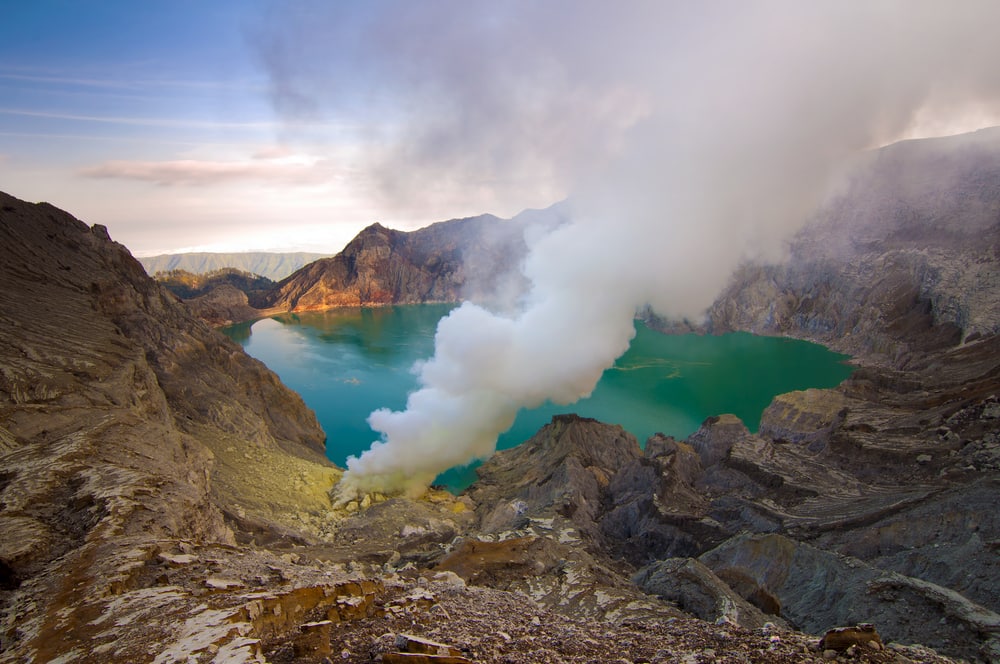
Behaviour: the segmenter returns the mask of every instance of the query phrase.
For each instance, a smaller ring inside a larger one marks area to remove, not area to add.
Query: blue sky
[[[0,189],[27,200],[53,202],[89,223],[107,224],[114,238],[140,254],[196,248],[338,250],[363,226],[378,220],[400,227],[414,227],[449,216],[481,213],[476,201],[388,208],[371,192],[372,184],[354,164],[363,142],[358,125],[340,119],[283,117],[276,107],[271,77],[263,62],[262,43],[271,21],[284,14],[284,5],[252,0],[198,2],[183,0],[141,2],[46,0],[28,2],[4,0],[0,30]]]
[[[676,223],[697,199],[714,196],[720,168],[743,168],[739,187],[783,183],[785,162],[771,159],[773,145],[788,138],[788,173],[834,171],[833,162],[862,149],[911,136],[937,135],[997,124],[1000,48],[991,31],[1000,19],[997,2],[741,2],[699,3],[640,0],[618,3],[583,0],[480,2],[449,0],[343,2],[248,0],[0,0],[0,190],[30,201],[49,201],[89,223],[100,223],[137,255],[186,250],[337,250],[369,222],[408,230],[438,220],[488,212],[508,217],[527,207],[544,207],[570,195],[598,209],[638,208],[626,214],[643,219],[677,207]]]

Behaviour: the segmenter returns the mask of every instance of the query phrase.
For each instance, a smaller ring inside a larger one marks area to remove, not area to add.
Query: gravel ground
[[[289,643],[273,645],[267,652],[268,661],[278,664],[297,664],[320,661],[355,663],[381,662],[384,654],[396,651],[397,635],[408,634],[446,644],[462,651],[462,655],[471,662],[508,664],[618,663],[623,664],[682,662],[687,664],[828,662],[833,654],[820,652],[817,637],[766,628],[752,632],[731,624],[716,625],[693,619],[635,620],[617,624],[574,620],[552,612],[541,610],[526,595],[483,588],[431,583],[409,582],[391,588],[378,603],[375,617],[332,626],[331,653],[325,659],[298,657]],[[862,663],[951,662],[924,648],[891,645],[880,650],[865,648],[832,657],[841,661]]]

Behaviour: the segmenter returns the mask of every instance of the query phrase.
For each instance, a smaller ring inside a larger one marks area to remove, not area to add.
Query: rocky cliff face
[[[921,368],[904,372],[865,368],[836,390],[811,390],[779,396],[763,415],[760,432],[754,435],[732,414],[711,418],[685,442],[654,435],[642,450],[620,428],[570,416],[558,417],[522,446],[497,453],[479,469],[480,479],[466,494],[477,503],[478,533],[512,543],[527,538],[532,553],[480,552],[480,559],[529,560],[538,566],[519,571],[521,588],[541,601],[557,595],[542,581],[553,557],[610,579],[637,568],[633,581],[640,588],[706,620],[732,622],[754,630],[769,622],[820,634],[832,625],[874,622],[885,639],[926,644],[972,661],[995,661],[1000,653],[1000,571],[996,554],[1000,523],[990,505],[1000,496],[1000,445],[995,438],[1000,416],[995,394],[1000,388],[1000,355],[996,337],[924,356]],[[544,553],[536,538],[573,545],[572,553]],[[563,595],[553,605],[570,606],[573,600]],[[609,606],[622,609],[604,589]]]
[[[214,327],[222,327],[241,322],[253,320],[259,317],[261,312],[250,305],[247,294],[243,291],[232,285],[227,284],[216,287],[207,293],[198,297],[185,300],[194,315],[203,321]]]
[[[709,311],[707,329],[717,332],[736,329],[809,338],[846,352],[897,365],[905,364],[912,354],[1000,332],[1000,305],[996,296],[1000,278],[1000,130],[991,129],[964,136],[899,143],[876,151],[854,170],[842,191],[826,205],[792,243],[789,261],[780,265],[745,265]]]
[[[676,598],[683,584],[665,584],[662,572],[694,557],[744,598],[810,632],[836,621],[871,620],[896,638],[917,640],[972,660],[992,661],[1000,657],[1000,590],[987,580],[997,578],[997,524],[988,505],[998,497],[1000,410],[994,405],[1000,386],[998,254],[1000,238],[1000,131],[990,130],[968,136],[898,144],[875,152],[834,199],[795,240],[785,264],[744,266],[710,310],[706,330],[717,332],[738,329],[810,339],[855,355],[859,370],[836,390],[813,390],[779,396],[763,414],[759,432],[753,435],[732,417],[713,418],[685,442],[650,440],[644,460],[610,486],[627,485],[606,522],[621,536],[622,554],[637,564],[650,563],[635,579],[652,592]],[[704,580],[692,596],[708,593],[712,583]]]
[[[376,223],[365,229],[337,256],[311,263],[281,282],[265,301],[267,306],[290,311],[318,310],[346,306],[371,306],[484,299],[506,297],[505,289],[516,293],[522,286],[514,275],[526,251],[524,232],[528,226],[540,226],[561,223],[561,210],[555,208],[547,211],[528,211],[510,220],[501,220],[491,215],[441,222],[413,232],[391,230]]]
[[[339,473],[323,458],[324,436],[311,411],[268,370],[191,315],[178,300],[147,277],[141,266],[99,226],[91,228],[47,204],[30,205],[4,194],[0,196],[0,427],[3,442],[0,448],[0,566],[2,573],[2,654],[5,661],[49,661],[94,650],[94,621],[135,588],[136,576],[161,549],[187,542],[224,546],[252,537],[251,523],[262,533],[281,533],[299,513],[327,504],[323,488],[283,499],[286,491],[259,495],[279,468],[331,485]]]

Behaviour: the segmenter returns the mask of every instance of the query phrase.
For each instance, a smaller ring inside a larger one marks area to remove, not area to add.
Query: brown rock
[[[440,655],[417,653],[394,653],[390,652],[382,655],[382,662],[389,664],[473,664],[474,661],[462,656],[448,655]]]
[[[294,640],[294,651],[297,656],[315,658],[332,654],[331,635],[331,629],[333,622],[329,620],[324,620],[304,624],[300,626],[300,636]]]
[[[393,230],[376,223],[362,230],[338,255],[311,263],[280,282],[266,298],[267,306],[294,311],[318,310],[347,306],[363,306],[431,302],[456,302],[463,299],[495,298],[504,285],[512,284],[515,291],[524,287],[523,279],[518,276],[517,266],[527,250],[524,238],[525,228],[551,226],[562,222],[563,212],[555,206],[546,211],[527,211],[509,220],[501,220],[491,215],[446,221],[411,232]]]
[[[251,321],[260,317],[262,312],[250,306],[247,294],[228,283],[215,288],[205,295],[184,301],[197,317],[211,325],[217,327],[229,325],[240,322]]]
[[[826,632],[820,643],[820,648],[824,650],[846,651],[850,648],[858,646],[873,647],[868,644],[876,644],[881,649],[882,642],[874,625],[870,623],[862,623],[854,626],[834,628]]]
[[[408,634],[400,634],[396,636],[396,647],[400,652],[442,656],[462,656],[462,652],[459,648],[424,638]]]
[[[489,542],[474,540],[465,540],[457,548],[442,559],[436,566],[436,570],[453,572],[469,583],[484,585],[494,582],[500,577],[538,575],[543,573],[559,564],[559,558],[552,554],[545,540],[535,537],[520,537],[497,542]]]

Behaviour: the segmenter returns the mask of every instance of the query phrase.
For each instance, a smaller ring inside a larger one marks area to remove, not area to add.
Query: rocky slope
[[[709,311],[708,329],[717,332],[735,329],[808,338],[873,361],[904,365],[912,353],[950,346],[1000,331],[1000,253],[1000,127],[957,137],[902,142],[876,151],[856,167],[844,187],[796,238],[791,247],[789,260],[780,265],[746,264]]]
[[[572,416],[557,417],[520,448],[498,453],[480,468],[480,480],[459,498],[436,490],[417,501],[375,494],[335,510],[327,494],[341,474],[322,455],[323,436],[311,412],[265,368],[193,316],[100,227],[89,228],[61,210],[0,197],[0,662],[415,662],[645,662],[950,661],[916,642],[974,662],[1000,660],[1000,517],[1000,345],[995,257],[999,173],[990,143],[958,140],[887,147],[853,188],[799,238],[786,265],[746,267],[710,312],[711,330],[744,329],[818,339],[857,355],[858,370],[837,389],[792,393],[776,397],[753,434],[736,417],[720,413],[684,442],[655,435],[644,446],[618,427]],[[449,223],[409,235],[373,226],[310,282],[288,279],[282,307],[391,302],[409,293],[429,300],[475,290],[476,256],[484,274],[496,275],[513,259],[482,235],[495,224],[483,219]],[[825,636],[828,627],[875,622]],[[243,306],[237,295],[221,305]]]
[[[1000,130],[989,130],[967,136],[897,144],[874,153],[838,195],[795,240],[785,264],[744,266],[710,310],[706,329],[715,332],[737,329],[811,339],[855,355],[859,369],[837,389],[780,395],[762,416],[759,433],[751,434],[731,415],[712,419],[687,441],[650,440],[644,458],[612,480],[604,521],[622,543],[622,555],[637,564],[650,563],[636,578],[648,590],[683,600],[682,585],[664,582],[662,571],[695,559],[758,607],[777,609],[794,626],[811,632],[842,620],[869,619],[897,638],[917,640],[978,662],[1000,659],[1000,595],[997,550],[1000,528],[991,506],[1000,496],[1000,309],[998,249],[1000,245]]]
[[[246,292],[233,285],[225,284],[214,288],[205,294],[184,301],[196,317],[214,327],[222,327],[258,319],[264,312],[251,306]]]
[[[154,283],[124,248],[111,241],[102,226],[89,227],[47,204],[29,205],[0,194],[0,434],[0,567],[2,571],[2,660],[7,661],[49,661],[92,652],[96,617],[116,615],[140,570],[161,551],[190,542],[226,546],[254,536],[278,538],[297,523],[299,513],[327,507],[325,491],[340,474],[323,457],[324,437],[311,411],[265,367],[193,317],[176,298]],[[261,496],[261,485],[283,483],[301,474],[311,488],[294,497],[286,490]]]
[[[317,310],[345,306],[372,306],[496,298],[519,292],[521,287],[514,274],[526,250],[524,232],[527,227],[560,223],[562,211],[557,207],[544,211],[527,211],[509,220],[501,220],[491,215],[442,222],[411,232],[388,229],[376,223],[365,229],[335,257],[318,260],[280,282],[264,302],[266,306],[289,311]]]
[[[561,420],[540,435],[540,467],[551,469],[551,478],[536,476],[543,490],[527,493],[559,516],[506,520],[502,487],[484,488],[478,499],[432,491],[420,502],[375,495],[335,512],[327,493],[341,474],[322,457],[323,436],[311,412],[264,367],[190,314],[187,307],[145,275],[140,265],[99,226],[89,228],[61,210],[0,195],[0,609],[0,662],[212,662],[423,661],[480,662],[697,661],[784,662],[823,658],[818,638],[786,630],[778,621],[749,629],[727,620],[718,625],[685,617],[675,605],[644,593],[627,579],[632,567],[592,543],[606,538],[601,520],[611,476],[642,458],[635,442],[615,428],[608,445],[598,423]],[[923,648],[871,645],[867,637],[851,650],[861,662],[948,661]],[[587,487],[571,495],[559,488],[582,477]]]
[[[308,264],[268,290],[262,291],[230,279],[229,283],[246,296],[242,298],[230,288],[216,288],[195,298],[181,292],[168,281],[169,274],[161,273],[155,275],[183,297],[200,319],[216,327],[253,320],[277,313],[348,307],[439,302],[458,302],[464,299],[506,307],[523,293],[526,285],[518,267],[526,253],[525,232],[541,230],[564,222],[566,212],[561,205],[544,210],[528,210],[506,221],[490,215],[440,222],[412,232],[389,229],[376,223],[363,230],[336,256],[320,259]]]
[[[223,268],[205,273],[197,274],[182,270],[173,270],[166,272],[159,272],[153,275],[154,279],[183,300],[188,300],[207,295],[220,286],[231,286],[247,294],[249,301],[258,304],[260,298],[274,287],[275,282],[265,277],[233,268]]]

